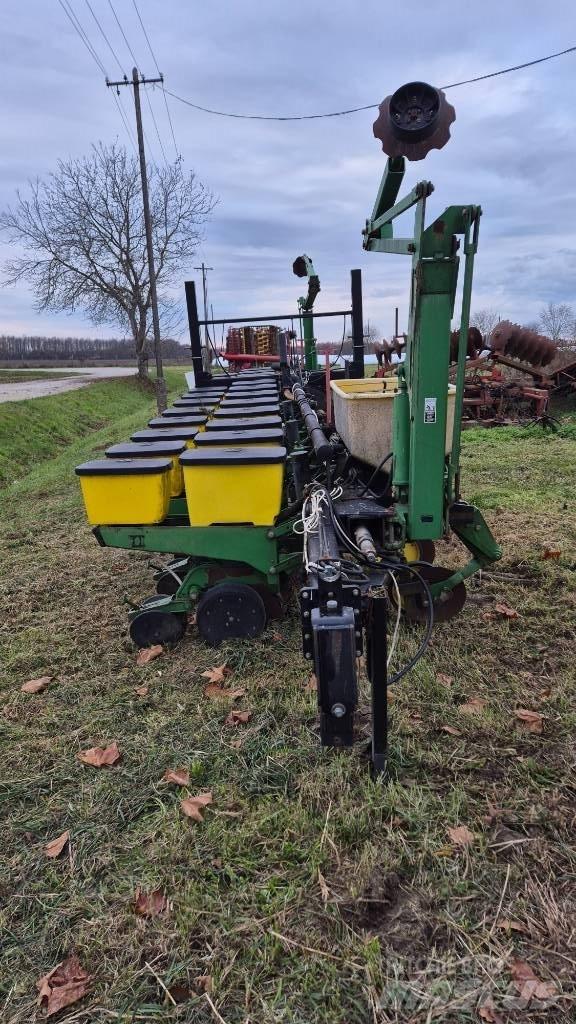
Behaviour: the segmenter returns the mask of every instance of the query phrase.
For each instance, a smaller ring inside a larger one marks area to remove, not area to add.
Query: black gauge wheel
[[[129,632],[131,638],[137,647],[144,648],[158,644],[167,645],[176,644],[185,634],[187,623],[187,618],[185,614],[150,609],[141,611],[131,622]]]
[[[266,609],[261,596],[254,588],[244,584],[231,582],[215,585],[202,595],[198,602],[196,612],[196,624],[203,640],[211,646],[217,646],[230,639],[255,638],[265,630],[267,620]]]

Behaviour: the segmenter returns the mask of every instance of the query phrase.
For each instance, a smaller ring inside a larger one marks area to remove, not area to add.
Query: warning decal
[[[436,397],[426,397],[424,405],[424,423],[428,424],[432,424],[436,423],[436,409],[437,401]]]

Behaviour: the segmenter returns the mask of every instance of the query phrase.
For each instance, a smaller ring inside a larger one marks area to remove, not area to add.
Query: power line
[[[87,35],[70,5],[64,0],[59,0],[60,5],[88,51],[98,67],[102,74],[106,75],[105,68],[89,40]]]
[[[78,35],[102,74],[107,77],[106,69],[83,27],[68,0],[59,0],[60,5],[64,11],[72,25]],[[133,147],[135,147],[134,139],[129,127],[124,111],[118,96],[113,93],[113,97],[115,102],[129,139]]]
[[[277,115],[243,114],[209,108],[194,103],[168,90],[164,90],[168,95],[182,103],[195,109],[209,114],[231,118],[241,119],[271,121],[299,121],[343,116],[380,107],[378,103],[374,103],[347,109],[323,113],[300,115],[281,116]],[[440,88],[445,90],[485,80],[533,66],[576,51],[576,45],[557,52],[517,65],[474,77],[470,79],[448,84]]]
[[[163,77],[161,72],[152,46],[137,5],[136,0],[132,0],[134,8],[136,13],[154,63],[158,74],[161,78]],[[166,92],[163,81],[161,87],[162,92],[167,115],[174,147],[177,159],[179,156],[179,151],[177,146],[173,124],[166,95]]]
[[[109,49],[120,70],[121,74],[125,74],[125,70],[122,66],[116,52],[112,46],[107,35],[104,30],[101,23],[96,14],[89,0],[84,0],[97,26]]]
[[[135,65],[138,66],[138,62],[136,58],[125,33],[119,20],[114,7],[112,3],[112,0],[108,0],[109,5],[114,17]]]
[[[148,91],[144,88],[144,93],[146,97],[149,109],[155,129],[159,144],[165,164],[168,166],[168,162],[156,120],[149,95]]]

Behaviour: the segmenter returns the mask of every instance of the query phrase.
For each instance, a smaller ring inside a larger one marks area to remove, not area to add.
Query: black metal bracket
[[[358,703],[357,659],[363,650],[361,615],[362,596],[359,587],[344,585],[335,565],[327,564],[315,574],[314,583],[302,589],[300,594],[303,629],[304,657],[313,662],[317,681],[321,742],[325,746],[351,746],[354,738],[354,714]]]

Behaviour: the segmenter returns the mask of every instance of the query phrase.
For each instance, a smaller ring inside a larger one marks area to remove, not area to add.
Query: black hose
[[[392,451],[387,454],[374,471],[369,479],[367,483],[364,487],[360,492],[359,497],[363,496],[369,488],[374,479],[379,472],[389,459],[392,458],[394,453]]]

